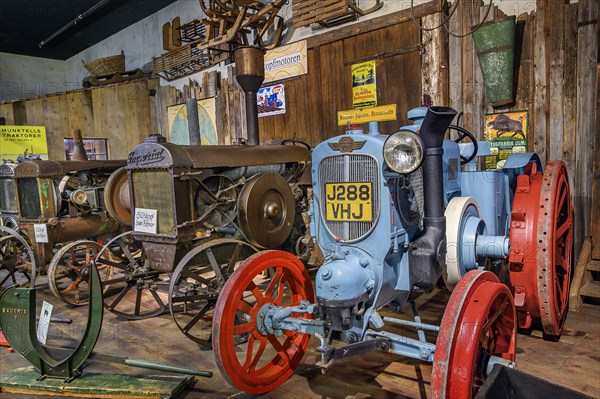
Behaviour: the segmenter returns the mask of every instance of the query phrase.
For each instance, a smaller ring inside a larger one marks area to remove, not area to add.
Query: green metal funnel
[[[487,22],[483,24],[473,34],[474,45],[478,56],[484,82],[486,94],[486,98],[489,104],[494,107],[499,107],[513,102],[514,49],[515,45],[515,17],[511,16],[504,19]]]

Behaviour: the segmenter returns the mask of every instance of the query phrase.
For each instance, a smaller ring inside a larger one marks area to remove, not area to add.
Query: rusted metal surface
[[[142,243],[146,257],[152,268],[152,269],[163,272],[172,272],[175,266],[176,261],[184,255],[181,253],[188,249],[187,248],[182,251],[178,251],[177,245],[173,244],[145,241]]]
[[[129,154],[127,162],[127,169],[158,168],[209,168],[254,166],[293,162],[308,162],[310,158],[310,152],[303,148],[295,146],[272,145],[250,146],[220,146],[214,145],[192,146],[182,146],[166,142],[146,143],[136,146]]]
[[[511,293],[506,285],[500,283],[496,275],[487,271],[471,271],[462,278],[453,291],[443,316],[436,344],[431,381],[433,399],[473,398],[486,376],[486,370],[482,369],[483,355],[492,355],[514,362],[516,354],[516,317]]]
[[[81,130],[77,129],[72,129],[71,133],[72,135],[74,148],[73,146],[73,156],[72,160],[81,161],[88,161],[87,153],[84,146]]]
[[[68,242],[84,238],[92,238],[116,232],[120,226],[118,222],[111,218],[105,213],[96,213],[88,215],[63,218],[54,218],[45,223],[41,223],[35,220],[20,220],[20,228],[24,231],[31,241],[36,257],[36,261],[42,267],[51,260],[53,254],[52,250],[56,244]],[[34,224],[45,224],[48,236],[48,243],[37,243],[35,240]]]
[[[238,203],[238,219],[240,227],[252,245],[265,249],[273,249],[278,247],[286,241],[292,231],[295,215],[295,201],[291,188],[284,178],[277,174],[269,173],[254,179],[245,185],[241,191]]]
[[[568,176],[567,175],[566,166],[563,161],[549,161],[546,167],[542,184],[538,213],[537,239],[539,244],[537,254],[537,289],[541,320],[544,332],[551,337],[556,337],[560,336],[568,308],[568,300],[572,269],[572,245],[573,241],[572,210]]]
[[[252,145],[256,145],[260,144],[258,125],[258,108],[256,98],[257,92],[263,82],[265,77],[264,62],[264,51],[258,47],[250,46],[238,48],[234,53],[236,64],[236,78],[245,94],[246,108],[247,134],[248,144]]]
[[[38,160],[31,160],[20,163],[15,169],[15,178],[40,177],[61,177],[70,173],[94,169],[97,170],[111,171],[119,168],[125,166],[126,161],[122,160],[96,161],[60,161]]]
[[[529,329],[535,319],[540,319],[547,338],[560,335],[563,323],[566,315],[572,265],[572,212],[569,186],[565,167],[562,161],[549,162],[543,175],[534,164],[530,164],[525,174],[518,176],[511,218],[510,238],[512,245],[509,259],[511,284],[514,292],[518,318],[520,328]]]
[[[132,224],[131,202],[129,188],[127,172],[124,166],[113,173],[111,175],[108,179],[104,188],[104,199],[107,210],[112,217],[120,223],[128,226]]]

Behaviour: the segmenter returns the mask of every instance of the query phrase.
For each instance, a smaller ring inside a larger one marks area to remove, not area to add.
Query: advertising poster
[[[265,72],[265,77],[264,84],[307,74],[307,42],[304,40],[283,46],[267,51],[264,58]]]
[[[527,130],[527,111],[515,111],[513,112],[490,114],[486,114],[485,119],[485,140],[491,142],[491,156],[487,156],[485,162],[486,169],[502,169],[506,160],[511,154],[527,152],[528,145]]]
[[[259,118],[264,117],[284,114],[286,113],[285,92],[284,84],[277,84],[279,85],[268,86],[260,88],[257,93],[258,115]]]
[[[376,68],[376,61],[370,61],[352,65],[351,69],[352,73],[352,87],[353,107],[354,109],[359,108],[377,106]]]
[[[48,148],[46,138],[46,128],[43,126],[21,126],[7,125],[5,126],[0,126],[0,160],[7,159],[16,160],[18,156],[27,153],[40,155],[42,159],[48,159]]]
[[[167,115],[169,130],[167,133],[167,141],[181,145],[190,145],[188,119],[187,110],[185,104],[167,106]],[[216,102],[214,97],[197,101],[201,141],[201,145],[219,145],[218,140],[216,124]]]

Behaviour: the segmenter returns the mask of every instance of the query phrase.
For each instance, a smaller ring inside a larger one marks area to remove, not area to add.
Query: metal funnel
[[[252,145],[256,145],[260,144],[258,126],[258,121],[257,92],[264,80],[265,75],[264,66],[264,52],[261,48],[253,46],[239,47],[234,53],[236,65],[236,78],[245,94],[246,104],[246,115],[248,138],[248,144]]]

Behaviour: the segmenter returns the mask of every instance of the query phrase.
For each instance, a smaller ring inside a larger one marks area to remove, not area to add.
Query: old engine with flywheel
[[[103,246],[97,241],[118,233],[120,229],[128,229],[131,223],[130,216],[121,221],[114,218],[105,205],[112,192],[121,190],[123,177],[127,177],[123,161],[77,160],[69,161],[27,160],[15,166],[13,179],[18,216],[16,230],[6,230],[1,242],[5,249],[21,260],[18,265],[8,271],[10,283],[28,283],[34,276],[30,275],[32,268],[28,258],[34,257],[38,273],[48,273],[50,287],[55,296],[67,303],[76,306],[87,304],[89,293],[89,266]],[[23,239],[30,245],[23,245]],[[7,265],[3,261],[2,270]]]
[[[380,134],[373,123],[368,134],[352,126],[344,135],[325,140],[312,153],[313,199],[310,206],[311,234],[326,258],[317,273],[315,291],[306,270],[293,255],[280,251],[262,251],[245,260],[226,282],[217,302],[213,325],[213,346],[218,366],[228,382],[250,393],[265,393],[284,383],[299,365],[312,336],[319,338],[320,366],[324,371],[338,360],[371,351],[384,351],[433,363],[432,386],[435,398],[471,398],[495,365],[515,367],[517,327],[527,329],[540,323],[547,339],[559,338],[566,314],[571,268],[572,227],[570,193],[564,162],[551,160],[544,169],[535,153],[511,154],[501,170],[477,170],[477,157],[491,154],[489,142],[479,142],[466,129],[450,125],[457,112],[447,106],[411,109],[408,116],[414,123],[389,136]],[[452,292],[440,326],[422,323],[411,294],[432,289],[442,283]],[[414,321],[379,315],[384,306],[399,312],[409,305],[414,312]],[[413,336],[398,335],[382,328],[386,323],[416,330]],[[426,333],[438,335],[435,343],[427,340]],[[454,139],[445,139],[447,130]]]
[[[130,152],[127,163],[128,187],[127,194],[135,214],[132,231],[116,237],[106,244],[96,260],[97,266],[108,270],[103,281],[105,308],[121,317],[132,320],[149,318],[168,311],[183,334],[200,345],[211,345],[211,321],[215,303],[225,282],[241,262],[261,249],[276,249],[293,252],[309,265],[318,263],[318,250],[309,232],[308,200],[311,194],[310,159],[310,145],[301,140],[289,139],[277,144],[260,144],[256,92],[264,79],[264,51],[257,47],[249,46],[235,49],[236,77],[246,96],[247,143],[232,145],[201,145],[199,131],[194,145],[185,146],[167,142],[163,136],[153,134]],[[118,211],[120,199],[116,197],[110,202]]]
[[[306,145],[296,143],[264,145],[203,145],[183,146],[167,142],[163,136],[153,134],[130,152],[127,164],[130,201],[135,214],[132,231],[123,234],[106,243],[96,262],[97,267],[108,267],[111,271],[103,282],[105,308],[120,316],[131,320],[144,319],[169,311],[180,330],[189,338],[202,345],[210,345],[211,315],[221,287],[240,262],[261,249],[277,249],[292,251],[308,236],[308,216],[302,217],[308,208],[307,196],[310,189],[309,161],[310,152]],[[112,202],[113,208],[120,209],[119,198]],[[300,244],[301,252],[305,252],[306,246]],[[124,299],[131,293],[133,300]]]

